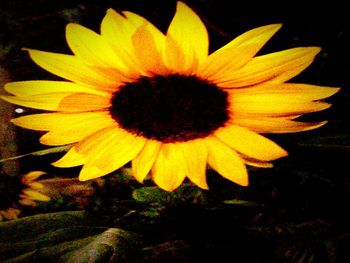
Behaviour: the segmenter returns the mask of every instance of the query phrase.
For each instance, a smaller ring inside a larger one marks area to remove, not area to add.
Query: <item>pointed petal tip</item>
[[[29,56],[31,56],[37,54],[37,52],[41,52],[40,50],[38,50],[36,49],[23,47],[23,48],[20,49],[23,51],[28,52]],[[43,52],[44,52],[46,51],[42,51]]]
[[[65,167],[63,166],[61,166],[61,161],[60,160],[62,159],[60,159],[56,161],[51,163],[51,165],[56,167],[63,168]]]
[[[280,29],[283,25],[283,23],[274,23],[276,24],[271,24],[273,25],[277,28]]]
[[[176,12],[184,12],[182,11],[186,12],[187,11],[193,12],[195,11],[191,8],[185,3],[181,1],[177,1],[176,10]]]
[[[192,184],[195,185],[200,188],[204,190],[209,190],[209,187],[206,181],[200,181],[194,182],[196,181],[191,180],[191,178],[189,178]]]
[[[58,160],[50,164],[53,165],[53,166],[61,168],[68,168],[83,165],[84,163],[83,155],[79,155],[78,153],[74,151],[74,147],[69,151],[62,157]]]
[[[298,47],[290,49],[298,52],[301,52],[304,56],[309,57],[307,56],[314,57],[315,57],[321,52],[322,48],[317,46],[306,46],[304,47]]]
[[[92,166],[90,167],[83,167],[82,171],[80,172],[79,177],[78,176],[79,181],[86,181],[98,178],[104,175],[104,174],[101,173],[101,169],[97,168],[99,167]]]
[[[277,32],[283,25],[282,23],[273,23],[275,24],[270,24],[265,26],[267,29],[272,30]]]
[[[84,177],[80,176],[78,177],[79,181],[80,181],[84,182],[90,180],[88,177]]]
[[[280,153],[276,156],[277,158],[275,159],[284,158],[282,157],[287,157],[289,154],[287,151],[280,147]]]
[[[41,171],[32,171],[28,173],[22,177],[22,182],[26,184],[30,183],[34,181],[43,175],[45,175],[48,173]]]
[[[106,14],[106,16],[116,15],[120,15],[117,11],[112,8],[108,8],[110,9],[107,9]]]
[[[21,120],[23,120],[22,117],[18,117],[18,118],[11,119],[10,122],[15,125],[18,126],[25,128],[26,127],[26,123]]]
[[[156,181],[154,177],[153,179],[154,183],[160,188],[163,190],[164,190],[168,192],[172,192],[178,188],[179,186],[178,184],[174,184],[169,182],[162,182],[157,180]]]
[[[327,89],[331,89],[329,90],[331,91],[329,96],[331,96],[337,93],[341,90],[341,87],[330,87]]]
[[[321,127],[327,124],[328,123],[327,119],[326,121],[323,121],[319,123],[317,127],[314,128],[317,128]]]
[[[134,176],[134,177],[138,183],[143,184],[144,179],[140,179]]]
[[[26,47],[20,49],[23,51],[28,52],[29,56],[33,59],[33,55],[39,54],[37,53],[39,52],[44,52],[46,51],[41,51],[36,49],[28,48],[24,48]]]
[[[239,185],[245,187],[249,186],[249,182],[248,177],[246,181],[242,181],[238,182]]]
[[[159,188],[160,188],[168,192],[172,192],[176,190],[178,188],[176,185],[176,187],[172,185],[161,185],[157,184]]]
[[[269,159],[264,161],[272,161],[282,158],[286,157],[290,154],[288,152],[278,145],[277,144],[275,145],[279,147],[277,148],[275,147],[273,151],[274,152],[271,152],[270,158],[267,158]]]
[[[147,176],[147,174],[145,177],[141,176],[136,176],[136,174],[133,170],[132,172],[132,175],[136,180],[138,182],[141,184],[143,184],[145,179]]]
[[[38,178],[43,175],[46,175],[47,173],[43,171],[32,171],[30,172],[25,175],[24,176],[24,177],[29,178],[31,179],[29,180],[34,180]]]
[[[318,90],[322,92],[322,97],[318,98],[313,101],[315,101],[326,98],[330,97],[337,93],[341,90],[341,87],[324,86],[316,86],[315,84],[315,90],[320,89]]]
[[[197,184],[197,186],[204,190],[209,190],[209,186],[207,184],[203,185],[204,184],[200,185]]]
[[[309,54],[311,57],[315,57],[317,54],[321,52],[322,48],[318,46],[304,46],[300,47],[296,47],[289,50],[291,51],[300,52],[303,56],[307,56],[307,58]]]
[[[316,129],[317,129],[327,124],[329,122],[327,121],[321,121],[323,122],[314,123],[314,125],[307,127],[302,130],[299,131],[301,132],[310,131]]]
[[[39,138],[39,142],[44,145],[53,146],[60,146],[63,144],[55,142],[55,140],[51,140],[53,139],[49,137],[51,136],[46,136],[46,134],[45,134]]]
[[[177,1],[177,6],[179,6],[183,7],[183,6],[187,7],[187,5],[182,1]]]
[[[321,52],[322,48],[317,46],[309,46],[311,47],[307,47],[305,48],[309,49],[310,54],[314,55],[315,56],[319,53]]]
[[[52,162],[51,165],[55,167],[62,168],[68,168],[76,166],[77,166],[79,165],[74,165],[76,164],[72,165],[66,164],[66,162],[65,161],[57,160],[59,161]]]
[[[276,32],[280,30],[283,24],[281,23],[273,23],[275,24],[271,24],[264,26],[260,27],[263,28],[266,30],[265,32],[270,34],[271,36],[272,37]]]

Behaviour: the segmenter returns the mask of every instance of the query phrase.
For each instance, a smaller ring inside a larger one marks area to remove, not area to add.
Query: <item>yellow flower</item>
[[[319,47],[299,47],[264,55],[255,56],[265,43],[274,35],[281,25],[275,24],[260,27],[244,33],[213,53],[208,54],[209,43],[207,30],[198,16],[182,2],[178,2],[176,12],[165,35],[144,18],[130,12],[118,13],[109,8],[102,22],[100,35],[78,24],[68,24],[66,31],[67,43],[75,55],[59,54],[27,49],[34,62],[46,70],[69,81],[25,81],[8,83],[4,89],[15,96],[2,96],[4,100],[15,104],[55,112],[25,116],[12,120],[16,125],[33,130],[49,131],[39,139],[45,145],[74,144],[70,151],[53,165],[60,167],[83,166],[79,176],[80,180],[87,180],[108,174],[131,161],[133,175],[141,183],[149,173],[158,186],[169,191],[176,189],[187,177],[199,187],[207,189],[206,174],[207,164],[224,177],[243,186],[248,185],[248,176],[245,164],[261,167],[272,167],[270,162],[287,155],[285,150],[259,133],[280,133],[305,131],[322,126],[325,122],[315,123],[301,122],[294,120],[303,114],[327,109],[331,104],[319,101],[336,93],[339,89],[305,84],[285,83],[310,65],[319,51]]]
[[[45,186],[41,182],[37,180],[40,176],[44,175],[45,173],[41,171],[33,171],[26,174],[21,178],[13,176],[3,175],[3,173],[0,177],[0,221],[4,218],[10,220],[18,218],[21,212],[21,206],[36,206],[36,201],[49,201],[50,197],[43,193]]]

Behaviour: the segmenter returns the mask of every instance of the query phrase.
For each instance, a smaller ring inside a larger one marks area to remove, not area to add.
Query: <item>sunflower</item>
[[[16,176],[12,176],[1,174],[0,179],[0,221],[5,218],[5,219],[10,220],[18,218],[21,212],[21,206],[36,206],[36,201],[49,201],[50,197],[43,193],[45,186],[41,182],[37,180],[40,176],[44,175],[45,173],[41,171],[31,171],[20,178]]]
[[[40,142],[46,145],[59,145],[72,144],[70,150],[59,160],[52,164],[58,167],[71,167],[83,165],[79,175],[80,180],[88,180],[108,174],[131,162],[133,176],[141,183],[149,173],[156,185],[168,191],[174,190],[187,178],[202,189],[208,189],[206,178],[207,165],[229,180],[243,186],[249,185],[246,165],[262,167],[272,167],[271,161],[286,156],[287,152],[275,143],[259,133],[285,133],[305,131],[322,126],[326,122],[308,123],[294,120],[303,114],[320,111],[329,108],[330,104],[320,100],[337,93],[338,88],[286,82],[308,67],[320,51],[320,47],[297,47],[265,55],[255,55],[280,28],[280,24],[267,25],[253,29],[239,36],[213,53],[208,52],[209,42],[206,27],[192,9],[178,1],[176,11],[165,35],[141,16],[127,11],[119,13],[109,8],[101,24],[101,30],[99,34],[77,24],[68,24],[66,28],[66,39],[74,55],[59,54],[30,49],[26,49],[34,62],[46,70],[68,81],[24,81],[8,83],[4,89],[15,96],[2,96],[4,100],[14,104],[53,112],[25,116],[13,119],[12,123],[25,128],[48,132],[41,137]]]

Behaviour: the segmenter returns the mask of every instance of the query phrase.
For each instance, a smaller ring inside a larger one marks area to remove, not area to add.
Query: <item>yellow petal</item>
[[[144,25],[151,25],[151,23],[147,20],[141,16],[135,13],[133,13],[129,11],[122,11],[122,14],[129,25],[131,29],[131,30],[135,30],[134,29]]]
[[[124,16],[118,13],[112,9],[108,9],[107,13],[103,20],[101,24],[101,34],[102,36],[110,46],[116,55],[126,66],[130,70],[129,74],[136,75],[140,74],[142,72],[142,68],[139,63],[134,53],[132,42],[132,37],[140,25],[135,23],[135,18],[130,21]],[[132,16],[133,18],[136,16]]]
[[[221,49],[217,50],[215,53],[211,54],[205,62],[198,71],[198,76],[204,79],[207,79],[215,83],[219,83],[229,74],[239,69],[252,59],[252,47],[248,46],[236,47]]]
[[[237,153],[219,140],[213,137],[205,138],[205,143],[207,144],[208,150],[208,164],[221,175],[225,178],[233,182],[243,186],[248,186],[248,176],[246,168],[242,159]]]
[[[101,95],[106,95],[106,93],[102,91],[95,90],[86,86],[79,85],[75,83],[62,81],[47,81],[35,80],[33,81],[26,81],[10,82],[5,85],[4,88],[7,92],[20,97],[24,97],[43,94],[48,93],[56,93],[69,92],[67,93],[78,92],[87,93]]]
[[[87,137],[82,141],[76,145],[76,151],[86,156],[90,155],[90,154],[97,146],[102,147],[109,144],[113,138],[114,139],[115,139],[117,143],[119,141],[128,134],[128,132],[113,125],[113,126],[108,127],[100,130],[93,134]]]
[[[71,126],[76,124],[80,122],[83,123],[87,122],[91,123],[96,120],[100,120],[105,121],[112,120],[108,112],[84,112],[82,113],[46,113],[29,115],[16,118],[11,120],[14,124],[24,128],[42,131],[46,131],[53,130],[59,131],[63,126]]]
[[[151,140],[147,140],[147,141],[144,147],[141,151],[132,161],[132,173],[135,178],[140,182],[142,183],[143,181],[150,171],[158,155],[159,149],[160,151],[161,144],[159,141]]]
[[[239,36],[226,45],[211,54],[200,69],[199,75],[205,78],[208,78],[214,82],[220,82],[224,80],[226,75],[237,70],[251,60],[262,47],[280,28],[282,24],[273,24],[271,25],[263,26],[249,31]]]
[[[341,89],[337,88],[312,85],[305,84],[287,83],[281,83],[283,84],[272,85],[274,84],[260,85],[256,87],[241,89],[231,89],[227,90],[232,93],[231,94],[234,103],[240,103],[244,102],[255,103],[268,103],[273,104],[278,103],[305,102],[323,99],[329,97],[333,95]]]
[[[179,73],[194,73],[199,65],[208,57],[208,48],[209,44],[207,31],[205,26],[197,15],[187,6],[183,2],[178,1],[175,15],[169,26],[166,36],[166,46],[164,54],[165,62],[168,67]]]
[[[64,168],[79,166],[84,164],[86,160],[85,155],[77,151],[77,146],[73,146],[63,157],[55,162],[52,163],[53,166]]]
[[[25,97],[5,96],[0,96],[4,100],[14,104],[19,105],[26,107],[39,109],[51,111],[63,111],[70,112],[89,111],[96,110],[105,109],[110,107],[110,96],[104,96],[92,94],[84,93],[65,93],[52,93],[36,95],[29,96]]]
[[[307,122],[302,122],[291,120],[284,118],[267,118],[269,117],[261,118],[257,118],[251,117],[253,118],[235,118],[232,122],[236,125],[245,127],[255,132],[260,133],[289,133],[302,132],[318,128],[326,124],[327,121],[311,123]]]
[[[79,84],[86,84],[94,87],[101,90],[112,90],[119,86],[122,83],[123,79],[118,79],[118,74],[111,74],[108,70],[104,71],[103,68],[94,67],[90,67],[75,56],[53,53],[30,49],[27,49],[32,60],[38,65],[44,69],[56,75]]]
[[[22,192],[28,197],[28,199],[40,201],[49,201],[50,199],[51,198],[43,194],[33,190],[28,189],[24,189]]]
[[[108,96],[102,96],[93,94],[81,93],[75,93],[67,96],[62,99],[58,106],[57,110],[60,111],[72,112],[81,111],[91,111],[95,110],[106,109],[110,107],[111,105],[111,98],[108,94]]]
[[[243,159],[245,164],[251,166],[261,168],[272,168],[273,166],[273,164],[269,162],[255,159],[255,158],[250,157],[241,153],[239,153],[240,157]]]
[[[182,151],[180,147],[176,144],[170,143],[162,144],[162,145],[157,158],[152,168],[152,173],[154,182],[161,188],[167,191],[172,191],[176,189],[182,183],[186,176],[185,163]]]
[[[84,181],[96,178],[112,172],[118,169],[130,161],[136,156],[137,156],[144,146],[146,141],[146,139],[142,137],[137,137],[132,134],[117,128],[116,128],[103,135],[103,138],[86,154],[86,161],[79,175],[79,180]]]
[[[226,74],[218,83],[221,87],[243,87],[258,84],[267,81],[270,83],[280,83],[286,81],[300,73],[304,69],[311,64],[315,57],[320,52],[320,48],[316,47],[302,47],[298,48],[294,48],[261,56],[255,57],[243,67],[237,71]]]
[[[32,190],[37,190],[45,188],[43,187],[45,186],[41,183],[37,182],[30,182],[32,183],[28,183],[29,188],[34,189]]]
[[[204,189],[209,189],[206,180],[206,170],[208,155],[208,150],[206,145],[203,140],[198,139],[177,144],[181,147],[184,158],[186,173],[187,177],[194,183],[200,187]]]
[[[104,117],[106,118],[91,118],[76,122],[69,125],[65,123],[61,123],[61,127],[58,129],[56,128],[51,130],[40,138],[40,142],[43,144],[52,146],[59,145],[69,144],[81,141],[81,140],[90,135],[100,130],[110,126],[117,125],[112,118]]]
[[[112,67],[115,71],[127,72],[126,67],[116,55],[103,37],[96,33],[91,30],[77,24],[69,23],[66,28],[66,38],[69,46],[75,55],[87,63],[94,66],[107,67]]]
[[[163,61],[162,55],[162,51],[164,48],[165,42],[165,38],[163,34],[154,27],[149,25],[145,25],[139,27],[133,35],[132,40],[133,45],[135,54],[145,71],[152,74],[165,75],[170,72],[166,67]]]
[[[34,207],[36,206],[36,202],[32,200],[28,199],[22,199],[17,202],[20,203],[22,205],[26,206],[30,206]]]
[[[263,162],[255,160],[249,159],[244,159],[245,164],[251,166],[261,168],[273,168],[273,164],[268,162]]]
[[[271,25],[262,26],[248,31],[240,35],[230,42],[223,47],[221,48],[226,48],[237,47],[246,45],[250,45],[254,44],[255,46],[255,53],[257,53],[268,40],[281,28],[282,24],[269,24]]]
[[[275,143],[272,141],[260,135],[245,128],[234,125],[230,125],[220,129],[215,132],[215,136],[223,142],[235,150],[249,157],[259,160],[265,161],[269,161],[277,159],[286,156],[288,153]]]
[[[0,98],[4,100],[13,104],[20,105],[26,107],[39,109],[51,111],[56,111],[59,107],[60,102],[67,96],[73,94],[71,93],[50,93],[48,94],[43,94],[30,96],[26,97],[4,96],[0,96]]]
[[[46,173],[42,171],[32,171],[28,173],[23,176],[21,180],[23,182],[21,183],[27,184],[34,181],[43,175],[47,174]]]
[[[126,135],[124,131],[115,127],[113,124],[112,126],[102,129],[88,136],[78,143],[73,147],[59,160],[53,163],[54,166],[61,167],[70,167],[82,165],[86,162],[87,157],[94,148],[98,145],[104,143],[105,139],[110,137],[111,133],[115,135],[119,130],[119,137]]]
[[[279,102],[275,101],[273,102],[264,100],[251,102],[249,101],[241,101],[237,99],[232,101],[231,106],[234,115],[235,113],[239,115],[243,114],[251,115],[255,115],[258,119],[260,116],[269,117],[277,117],[293,115],[299,115],[307,113],[315,112],[327,109],[332,105],[324,102],[304,102],[306,101],[296,102],[291,101],[287,102]]]

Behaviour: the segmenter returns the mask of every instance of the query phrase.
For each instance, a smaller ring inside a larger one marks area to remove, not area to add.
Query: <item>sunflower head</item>
[[[96,33],[78,24],[69,24],[66,29],[66,39],[74,55],[58,54],[30,49],[26,49],[35,63],[50,72],[66,80],[50,81],[35,80],[8,83],[4,88],[14,96],[1,96],[8,102],[50,112],[17,118],[11,121],[21,127],[48,132],[40,138],[41,143],[48,145],[72,145],[71,150],[53,165],[60,167],[83,166],[79,176],[79,180],[88,180],[108,174],[131,162],[133,175],[141,183],[149,174],[160,188],[170,191],[176,189],[186,178],[203,189],[207,189],[206,174],[207,165],[229,180],[240,185],[248,185],[247,165],[262,167],[272,167],[271,162],[287,155],[286,151],[269,139],[261,135],[268,133],[285,133],[306,131],[322,126],[326,122],[308,123],[297,120],[301,115],[326,109],[331,105],[322,100],[336,93],[339,89],[308,84],[288,82],[311,64],[321,49],[317,47],[298,47],[263,55],[256,55],[264,45],[280,28],[280,24],[262,26],[244,33],[209,55],[209,42],[207,29],[198,16],[191,8],[179,1],[173,18],[165,35],[142,16],[126,11],[119,13],[109,8],[101,24],[101,33]]]
[[[43,201],[45,202],[50,200],[50,197],[42,192],[44,190],[45,186],[37,179],[45,173],[41,171],[32,171],[20,177],[2,174],[0,178],[0,219],[7,219],[9,220],[18,218],[19,215],[23,206],[36,206],[36,201]]]

